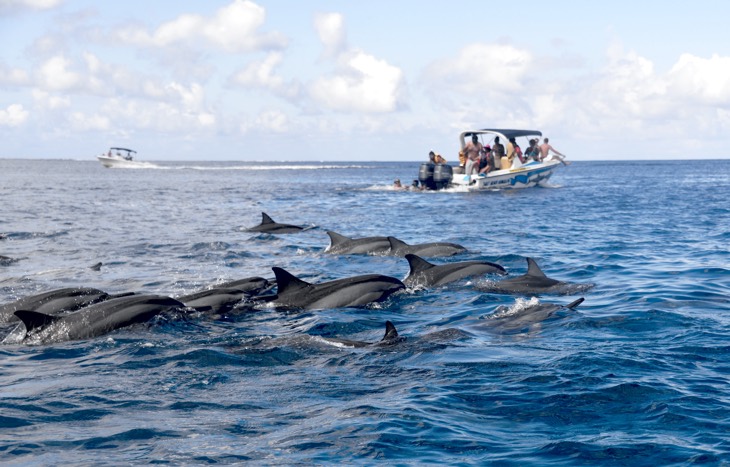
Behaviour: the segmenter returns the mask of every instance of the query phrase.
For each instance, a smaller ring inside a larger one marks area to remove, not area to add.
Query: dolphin
[[[214,286],[217,289],[231,288],[240,290],[249,295],[253,296],[267,293],[276,286],[276,283],[261,277],[250,277],[242,279],[230,281]]]
[[[325,249],[325,253],[336,254],[385,254],[390,248],[390,244],[387,237],[382,237],[376,236],[372,237],[352,238],[344,236],[332,231],[326,232],[330,239],[330,245]]]
[[[13,302],[0,306],[0,324],[4,324],[17,321],[18,320],[14,312],[22,309],[36,311],[41,313],[52,314],[75,311],[86,306],[109,299],[111,296],[105,292],[94,288],[61,288],[38,294],[21,298]]]
[[[92,270],[95,271],[100,271],[103,264],[102,262],[98,262],[88,268]]]
[[[497,312],[486,317],[486,324],[490,330],[499,334],[517,334],[531,331],[542,322],[552,317],[560,310],[575,310],[584,300],[584,298],[580,298],[566,305],[548,303],[539,303],[532,306],[529,302],[526,304],[517,304],[520,306],[511,307],[506,310]]]
[[[25,310],[19,310],[14,313],[25,324],[26,332],[23,342],[43,344],[71,340],[76,340],[100,336],[117,329],[137,323],[142,323],[163,312],[184,308],[184,304],[169,297],[157,295],[133,295],[113,299],[88,306],[74,313],[60,316],[53,316],[35,311]]]
[[[490,292],[512,294],[537,294],[541,293],[548,294],[564,294],[584,291],[593,286],[593,284],[576,284],[560,281],[547,277],[534,260],[528,257],[527,259],[528,267],[527,273],[521,276],[507,279],[481,287],[483,289]]]
[[[323,337],[319,336],[319,338],[329,343],[355,348],[372,347],[387,346],[396,344],[405,340],[405,338],[398,335],[398,333],[395,327],[391,321],[386,321],[385,335],[380,341],[374,342],[367,342],[336,338]]]
[[[0,256],[0,265],[5,266],[6,266],[18,261],[18,260],[7,256],[1,255]]]
[[[307,309],[308,310],[345,307],[354,307],[384,300],[397,291],[405,289],[404,284],[396,278],[375,274],[357,276],[315,284],[307,283],[281,268],[272,267],[277,280],[277,296],[272,302],[275,306]]]
[[[303,227],[287,224],[283,224],[277,223],[269,216],[266,213],[262,212],[262,222],[258,225],[245,230],[249,232],[257,232],[273,234],[283,234],[294,233],[302,231]]]
[[[237,304],[249,296],[247,292],[234,288],[215,288],[177,297],[176,299],[184,304],[188,307],[200,311],[221,313],[225,313],[235,308]]]
[[[452,256],[466,251],[465,247],[454,243],[440,242],[418,244],[410,245],[394,237],[387,237],[390,247],[388,255],[404,257],[408,254],[412,254],[424,257],[435,257]]]
[[[442,285],[468,277],[477,275],[490,274],[495,274],[506,275],[505,269],[501,266],[497,264],[485,261],[468,261],[448,263],[440,265],[436,265],[429,262],[414,254],[406,254],[405,256],[409,263],[410,267],[409,273],[403,281],[406,286],[413,287],[419,285],[427,287]]]

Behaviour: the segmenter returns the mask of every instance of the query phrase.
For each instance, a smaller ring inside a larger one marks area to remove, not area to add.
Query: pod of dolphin
[[[260,304],[267,303],[277,308],[311,310],[361,306],[386,300],[392,295],[409,287],[435,287],[470,277],[486,275],[508,275],[503,266],[485,261],[466,261],[435,264],[422,258],[452,256],[466,251],[465,247],[453,243],[439,242],[410,245],[392,236],[352,238],[327,230],[330,242],[324,253],[341,255],[356,254],[404,256],[411,268],[404,280],[380,274],[367,274],[318,283],[309,283],[278,267],[272,268],[276,280],[251,277],[219,284],[211,288],[175,298],[162,295],[125,293],[115,295],[93,288],[63,288],[21,298],[13,302],[0,306],[0,326],[17,325],[2,342],[13,343],[42,344],[96,337],[133,324],[146,322],[157,315],[169,312],[196,313],[223,313],[254,310]],[[592,284],[577,285],[548,278],[532,258],[527,258],[528,269],[525,274],[480,286],[480,290],[495,293],[528,295],[569,293],[588,289]],[[561,309],[573,309],[583,302],[581,298],[567,305],[547,304],[525,309],[523,315],[494,320],[494,324],[505,329],[516,329],[523,323],[533,322],[535,317],[545,319]],[[244,231],[271,234],[288,234],[304,231],[304,227],[278,223],[262,212],[262,223]],[[351,347],[390,345],[402,340],[393,324],[388,320],[383,339],[374,343],[327,338],[331,342]],[[98,262],[91,268],[98,271],[102,265]]]

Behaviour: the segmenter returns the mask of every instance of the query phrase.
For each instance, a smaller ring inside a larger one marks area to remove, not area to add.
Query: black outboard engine
[[[437,190],[445,188],[450,184],[452,179],[453,173],[453,166],[446,164],[436,164],[433,175],[434,184]]]
[[[425,189],[434,190],[436,189],[434,182],[434,174],[435,164],[428,162],[426,162],[421,164],[419,171],[419,181],[422,187],[425,187]]]

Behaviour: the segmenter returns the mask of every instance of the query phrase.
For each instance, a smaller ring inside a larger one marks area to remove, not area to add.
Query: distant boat
[[[132,168],[150,166],[148,164],[134,160],[134,156],[137,152],[130,149],[118,147],[111,147],[107,153],[97,156],[97,159],[101,162],[104,167],[111,168]]]

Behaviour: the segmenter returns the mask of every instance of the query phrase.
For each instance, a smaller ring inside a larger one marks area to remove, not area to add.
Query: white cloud
[[[38,78],[42,86],[46,89],[57,91],[67,91],[79,85],[81,78],[79,74],[69,70],[71,62],[62,55],[58,55],[49,59],[40,66]]]
[[[22,104],[11,104],[5,109],[0,109],[0,126],[17,127],[23,124],[28,120],[29,112],[23,108]]]
[[[165,47],[177,45],[181,43],[195,43],[201,40],[229,52],[244,52],[282,48],[286,46],[286,38],[278,32],[262,33],[258,31],[264,23],[266,14],[264,8],[248,0],[235,0],[234,2],[218,10],[212,17],[190,14],[181,15],[174,20],[162,24],[152,33],[140,28],[131,28],[123,29],[117,33],[118,40],[140,46]]]
[[[101,115],[97,113],[89,115],[79,111],[72,112],[67,116],[72,129],[76,131],[102,131],[109,130],[111,126],[110,118],[106,115]]]
[[[29,78],[28,74],[25,70],[14,68],[9,68],[1,62],[0,64],[0,85],[9,85],[20,86],[25,85],[29,83]]]
[[[276,110],[268,110],[260,113],[255,120],[255,123],[258,128],[279,133],[283,133],[289,130],[289,121],[287,115],[280,111]]]
[[[168,85],[168,89],[177,97],[180,104],[180,112],[187,120],[191,119],[195,122],[204,127],[211,127],[215,125],[216,121],[216,116],[205,108],[205,100],[204,89],[199,83],[193,83],[188,87],[179,83],[173,82]]]
[[[324,53],[325,57],[335,57],[341,53],[346,49],[346,42],[344,24],[344,19],[342,15],[337,13],[320,13],[315,16],[314,25],[320,40],[325,48]]]
[[[384,60],[357,49],[346,50],[346,37],[342,15],[335,13],[315,15],[314,26],[325,49],[325,56],[336,59],[337,69],[333,74],[316,79],[309,85],[309,94],[314,101],[328,109],[343,112],[383,113],[396,111],[401,107],[404,100],[404,78],[402,70]]]
[[[533,58],[530,52],[509,45],[489,44],[478,43],[469,45],[461,49],[455,58],[439,60],[427,68],[426,79],[435,88],[447,89],[466,94],[485,93],[517,92],[522,89],[526,78],[532,69]]]
[[[235,84],[242,86],[268,89],[279,95],[289,98],[293,98],[297,96],[299,92],[299,86],[293,82],[286,82],[282,76],[276,74],[275,70],[282,60],[282,54],[279,52],[271,52],[263,60],[250,63],[245,68],[234,75],[230,80]]]
[[[45,10],[54,8],[58,6],[62,3],[62,0],[0,0],[0,14],[7,12],[11,12],[15,10]]]
[[[32,95],[37,105],[44,110],[57,110],[70,107],[71,103],[70,99],[64,96],[54,95],[38,89],[32,89]]]
[[[340,70],[335,76],[323,77],[313,82],[310,88],[311,96],[320,103],[331,109],[341,111],[352,111],[372,113],[389,112],[397,110],[402,100],[403,73],[400,69],[370,55],[361,51],[353,51],[342,56],[340,60]]]
[[[714,53],[711,58],[706,59],[688,54],[682,54],[677,62],[668,73],[668,79],[671,90],[679,96],[697,100],[706,105],[730,106],[730,57],[722,57]]]

